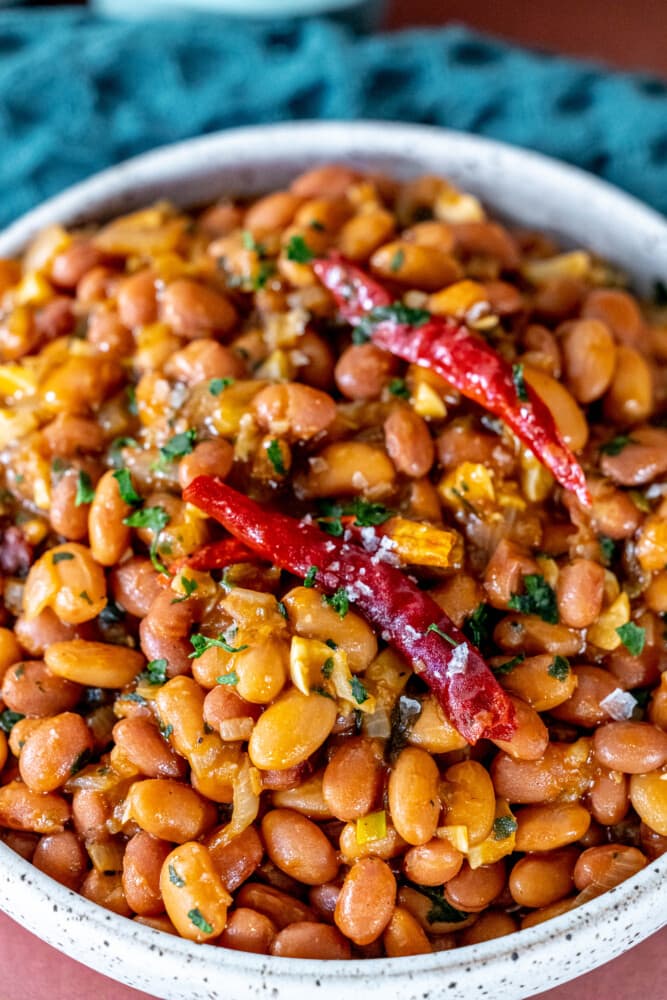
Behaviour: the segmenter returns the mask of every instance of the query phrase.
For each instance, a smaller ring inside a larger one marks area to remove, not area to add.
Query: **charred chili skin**
[[[525,386],[526,399],[520,399],[511,366],[481,338],[472,334],[464,325],[439,317],[432,317],[418,326],[383,317],[371,326],[371,339],[379,347],[411,363],[431,369],[480,406],[502,419],[545,465],[564,488],[574,493],[584,506],[591,506],[591,499],[583,470],[559,433],[550,411],[530,386]],[[391,296],[382,286],[338,254],[313,261],[314,272],[335,298],[342,317],[354,325],[369,317],[373,310],[388,308],[392,302]]]
[[[220,523],[238,540],[249,547],[258,556],[300,577],[312,580],[314,586],[330,595],[343,588],[349,598],[376,628],[382,637],[406,657],[415,671],[433,691],[449,720],[469,743],[475,744],[481,738],[510,740],[516,729],[515,713],[511,702],[494,677],[478,651],[433,600],[396,567],[379,561],[356,544],[331,537],[312,523],[269,510],[212,477],[198,476],[184,491],[184,498]]]

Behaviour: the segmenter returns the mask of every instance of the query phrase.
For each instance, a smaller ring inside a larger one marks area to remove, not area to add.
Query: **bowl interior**
[[[500,214],[520,224],[550,233],[565,244],[586,246],[626,270],[641,293],[650,293],[656,280],[667,278],[667,223],[657,213],[593,177],[534,154],[478,138],[426,127],[359,122],[355,123],[305,123],[244,129],[194,140],[152,153],[107,171],[53,199],[13,224],[0,237],[0,256],[18,253],[38,230],[50,224],[78,225],[128,211],[163,197],[188,207],[225,195],[251,195],[276,188],[307,167],[332,160],[404,177],[437,172],[476,194]],[[103,910],[56,884],[0,843],[0,906],[13,918],[57,948],[123,982],[170,1000],[222,997],[231,1000],[270,996],[274,1000],[337,1000],[346,987],[383,1000],[467,1000],[471,997],[518,1000],[601,965],[667,922],[662,887],[667,871],[667,856],[649,866],[642,873],[584,907],[513,936],[453,951],[405,959],[335,962],[276,959],[226,951],[169,937]]]

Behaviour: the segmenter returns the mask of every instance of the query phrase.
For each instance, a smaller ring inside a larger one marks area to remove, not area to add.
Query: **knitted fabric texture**
[[[299,119],[374,118],[434,124],[476,133],[534,149],[582,166],[631,192],[658,209],[667,213],[667,84],[645,75],[612,73],[598,66],[524,50],[458,27],[359,37],[343,26],[325,21],[254,23],[210,17],[139,21],[105,19],[71,9],[0,13],[0,224],[7,223],[51,194],[113,163],[162,144],[234,126]]]

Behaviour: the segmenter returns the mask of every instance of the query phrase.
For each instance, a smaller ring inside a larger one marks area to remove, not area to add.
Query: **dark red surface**
[[[147,994],[122,986],[51,949],[0,913],[0,1000],[152,1000]],[[665,982],[667,970],[667,928],[613,962],[573,982],[544,993],[536,994],[534,1000],[665,1000],[667,993]],[[221,992],[219,1000],[226,1000]]]

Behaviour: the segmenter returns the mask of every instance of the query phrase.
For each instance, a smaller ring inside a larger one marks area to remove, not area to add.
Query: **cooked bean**
[[[133,508],[123,500],[120,493],[119,484],[113,472],[110,470],[103,475],[96,488],[94,498],[89,510],[88,525],[91,552],[96,562],[104,566],[112,566],[119,562],[129,543],[130,529],[123,522]]]
[[[86,875],[80,891],[83,896],[93,902],[121,916],[131,917],[131,910],[125,897],[120,873],[101,872],[94,869]]]
[[[409,880],[420,885],[433,886],[441,886],[455,876],[460,871],[464,856],[446,840],[437,838],[422,845],[410,847],[403,857],[403,870]]]
[[[265,234],[281,230],[291,223],[297,210],[303,201],[302,197],[287,191],[277,191],[263,197],[254,202],[246,212],[243,220],[245,228],[249,230],[254,236],[259,237]]]
[[[356,822],[351,822],[345,825],[340,835],[339,845],[342,858],[348,865],[363,858],[373,857],[387,860],[397,857],[403,853],[407,846],[405,841],[399,834],[391,822],[387,819],[385,836],[359,843]]]
[[[32,857],[32,863],[41,871],[73,891],[77,891],[87,869],[88,858],[85,851],[76,834],[71,831],[42,836]]]
[[[131,331],[122,323],[116,313],[99,309],[90,314],[86,331],[86,340],[98,351],[119,358],[131,353],[134,347],[134,342]]]
[[[243,725],[248,735],[242,738],[248,739],[253,727],[261,712],[259,706],[248,702],[233,690],[228,687],[219,685],[207,693],[203,706],[203,716],[205,723],[220,733],[223,739],[231,738],[224,734],[231,730],[231,723]]]
[[[542,400],[550,411],[563,438],[573,451],[578,451],[584,447],[588,439],[588,426],[584,415],[568,390],[551,376],[544,372],[527,366],[525,370],[525,377],[526,381]]]
[[[342,164],[326,164],[311,169],[299,175],[291,182],[290,191],[299,198],[325,197],[332,198],[346,194],[350,186],[355,183],[359,176],[358,172]]]
[[[316,920],[315,915],[310,908],[299,900],[269,885],[264,885],[257,883],[246,883],[240,890],[236,897],[236,905],[250,908],[258,911],[266,916],[280,929],[294,923]]]
[[[149,612],[152,602],[162,589],[159,583],[159,576],[148,557],[134,556],[112,568],[109,578],[114,601],[130,614],[140,618],[145,617]]]
[[[539,572],[539,566],[526,549],[507,538],[503,538],[498,543],[487,565],[484,576],[484,587],[490,603],[500,609],[507,609],[512,596],[521,591],[523,576],[530,574],[535,574]]]
[[[306,498],[353,495],[361,494],[376,499],[385,495],[391,491],[395,477],[394,466],[382,448],[360,441],[341,441],[328,445],[315,457],[311,459],[308,473],[299,484],[300,491]]]
[[[408,911],[417,921],[430,938],[435,951],[446,950],[457,946],[453,936],[449,937],[450,932],[459,931],[473,924],[477,918],[477,914],[471,913],[464,921],[459,914],[457,920],[447,920],[445,914],[440,915],[435,913],[432,899],[409,886],[400,886],[397,899],[398,905]]]
[[[168,664],[167,672],[170,677],[190,673],[192,662],[190,658],[192,647],[188,636],[198,608],[198,601],[191,599],[174,605],[172,593],[167,590],[159,589],[140,625],[140,637],[141,649],[148,660],[166,659]]]
[[[576,671],[570,669],[564,677],[561,672],[554,670],[554,657],[549,654],[544,654],[530,657],[512,667],[510,671],[500,677],[503,688],[516,695],[538,712],[549,711],[570,700],[578,684]]]
[[[621,882],[644,868],[648,860],[637,848],[620,844],[604,844],[606,845],[589,848],[578,857],[574,870],[574,883],[580,891],[592,884],[601,884],[607,889]]]
[[[142,654],[127,648],[99,642],[93,642],[80,639],[75,639],[68,641],[55,643],[48,648],[45,654],[46,665],[52,674],[69,681],[94,687],[111,688],[119,688],[131,682],[143,668],[145,662]]]
[[[44,794],[35,792],[19,781],[11,781],[0,788],[0,826],[15,830],[28,831],[41,834],[50,834],[61,833],[70,818],[70,808],[68,803],[62,796],[51,793]]]
[[[258,768],[283,770],[304,761],[322,745],[332,729],[336,718],[336,703],[318,694],[304,695],[295,687],[279,696],[257,721],[248,745],[248,751],[253,764]]]
[[[191,342],[168,358],[164,366],[164,373],[169,377],[192,386],[206,380],[232,378],[230,379],[243,378],[245,369],[240,358],[229,348],[212,339],[202,338]]]
[[[296,922],[278,932],[271,945],[271,954],[278,957],[329,960],[339,960],[351,958],[350,944],[336,928],[325,924],[309,922]]]
[[[213,333],[225,334],[230,332],[236,323],[236,310],[226,297],[214,289],[202,283],[186,278],[180,278],[168,285],[164,292],[161,302],[161,317],[177,335],[190,339],[201,337],[210,337]]]
[[[276,926],[266,915],[246,907],[237,907],[229,916],[226,926],[220,938],[219,943],[223,947],[241,951],[268,955],[277,932]]]
[[[559,850],[550,850],[545,853],[532,853],[520,859],[513,867],[509,880],[509,889],[513,899],[518,905],[533,908],[540,908],[548,906],[568,896],[573,888],[573,873],[577,856],[577,848],[567,847]]]
[[[445,898],[454,907],[465,912],[477,912],[483,909],[499,896],[505,886],[506,875],[504,863],[500,861],[493,864],[481,866],[473,870],[465,861],[458,874],[448,881],[445,887]]]
[[[440,811],[440,800],[438,794],[439,773],[433,758],[425,751],[415,747],[406,747],[399,755],[390,774],[388,788],[388,798],[392,819],[398,833],[407,842],[414,845],[425,844],[434,837]]]
[[[616,364],[616,348],[609,328],[600,320],[592,318],[576,320],[568,325],[561,342],[563,355],[566,381],[571,392],[579,403],[587,404],[601,397],[610,385]]]
[[[583,665],[573,667],[571,672],[576,678],[576,687],[570,698],[552,710],[554,715],[560,720],[585,728],[592,728],[611,718],[601,703],[618,687],[617,681],[609,672],[599,667]]]
[[[370,262],[371,269],[381,277],[415,288],[427,291],[435,291],[459,279],[462,274],[461,266],[452,255],[436,246],[429,246],[397,240],[383,245],[373,253]]]
[[[225,889],[214,867],[208,851],[201,843],[187,842],[174,849],[163,862],[160,879],[160,888],[167,914],[182,937],[199,942],[209,941],[221,934],[227,922],[227,911],[231,898]]]
[[[213,825],[217,814],[214,805],[196,792],[193,788],[170,779],[145,779],[134,783],[129,790],[125,810],[127,818],[135,820],[142,829],[160,839],[181,844],[197,838]]]
[[[0,696],[9,709],[22,715],[39,718],[49,717],[73,708],[81,697],[83,690],[79,684],[53,675],[42,661],[21,661],[6,671],[0,691]]]
[[[314,885],[332,880],[338,872],[338,862],[335,851],[325,835],[316,824],[299,813],[286,809],[273,809],[264,816],[261,827],[266,850],[274,864],[288,875],[308,885]]]
[[[491,831],[495,816],[495,794],[492,781],[486,769],[476,761],[468,760],[451,766],[446,770],[441,788],[441,794],[445,810],[444,824],[448,826],[466,825],[468,832],[470,845],[476,845],[486,839]]]
[[[499,938],[515,932],[519,928],[516,919],[510,914],[497,910],[488,910],[480,915],[473,925],[463,931],[461,935],[461,943],[467,946]]]
[[[317,389],[292,382],[268,386],[259,392],[254,398],[251,405],[260,427],[270,433],[293,442],[308,440],[325,431],[336,418],[336,406],[330,395]]]
[[[590,815],[584,807],[575,802],[560,802],[531,806],[517,810],[516,815],[518,826],[516,834],[516,849],[520,851],[548,851],[557,849],[581,839],[587,831],[591,821]]]
[[[514,707],[517,723],[516,731],[510,740],[494,740],[495,745],[517,760],[537,760],[541,759],[549,743],[549,736],[548,731],[538,713],[529,704],[511,694],[510,699]]]
[[[617,348],[617,363],[613,379],[604,399],[604,413],[606,418],[618,424],[637,423],[644,421],[651,415],[654,403],[652,373],[644,356],[636,349],[622,345]]]
[[[22,779],[33,792],[52,792],[62,786],[70,776],[82,767],[86,757],[92,751],[93,745],[92,737],[82,717],[73,713],[66,712],[41,721],[31,733],[22,748],[19,763],[19,771]]]
[[[186,763],[170,746],[162,737],[156,725],[142,717],[122,719],[113,728],[113,739],[127,757],[138,769],[140,774],[153,778],[164,778],[185,779],[187,770]]]
[[[383,936],[383,944],[387,957],[400,957],[404,956],[430,953],[433,949],[427,936],[414,916],[407,910],[397,905]]]
[[[350,400],[371,400],[379,398],[384,388],[397,368],[396,359],[388,352],[383,350],[371,343],[352,345],[342,352],[335,366],[335,379],[340,392]]]
[[[104,793],[93,788],[75,788],[72,800],[72,819],[75,830],[82,839],[93,842],[102,841],[108,838],[110,830],[107,824],[111,817],[111,805],[110,800]]]
[[[576,897],[570,897],[546,907],[541,908],[530,913],[521,919],[521,930],[526,929],[537,925],[567,912],[573,908]]]
[[[359,946],[367,945],[379,938],[389,923],[394,911],[396,895],[396,881],[390,868],[381,860],[374,858],[367,858],[356,862],[350,869],[344,880],[336,906],[334,917],[336,925],[343,934]]]
[[[620,344],[637,345],[644,332],[644,323],[636,300],[627,292],[621,289],[605,288],[593,289],[587,296],[582,311],[584,317],[602,322],[610,329]]]
[[[334,609],[322,602],[321,597],[313,588],[297,587],[289,591],[282,599],[287,610],[291,627],[297,635],[325,642],[331,640],[346,653],[351,671],[357,673],[364,671],[377,656],[378,646],[374,632],[362,617],[350,610],[342,620]]]
[[[630,780],[630,799],[633,807],[645,825],[659,835],[667,837],[667,780],[664,772],[653,771],[647,774],[633,774]]]
[[[366,261],[375,250],[392,236],[395,228],[395,220],[391,213],[383,209],[379,208],[360,213],[354,216],[344,224],[338,236],[338,246],[342,254],[351,260],[358,261]]]
[[[80,473],[78,469],[66,470],[53,488],[49,515],[52,527],[54,531],[69,540],[78,541],[87,537],[89,504],[76,504]]]
[[[552,624],[535,615],[512,614],[504,618],[494,630],[494,642],[509,652],[524,652],[529,655],[547,652],[556,655],[571,657],[583,652],[584,644],[582,634],[561,624]]]
[[[171,844],[141,830],[129,839],[125,850],[123,860],[122,882],[125,896],[129,905],[134,912],[143,916],[152,916],[160,914],[165,910],[160,890],[160,875],[164,861],[172,849]]]
[[[581,739],[573,744],[550,742],[542,758],[536,761],[518,761],[502,753],[498,754],[492,763],[490,771],[497,795],[512,802],[526,804],[550,802],[565,793],[573,797],[581,795],[588,789],[591,775],[591,740]]]
[[[513,269],[518,265],[518,250],[513,237],[504,227],[496,223],[485,220],[483,221],[458,221],[451,227],[454,235],[456,248],[465,255],[482,256],[496,257],[503,268]]]
[[[96,563],[89,549],[77,543],[72,542],[52,548],[32,565],[26,581],[23,598],[23,610],[28,619],[34,618],[47,607],[52,608],[60,619],[67,624],[78,624],[94,619],[106,605],[106,582],[102,568]]]
[[[41,433],[45,449],[49,456],[69,458],[78,454],[101,452],[105,443],[105,432],[94,420],[74,415],[61,413],[53,420],[44,426]]]
[[[410,406],[397,406],[392,409],[384,424],[385,440],[388,454],[398,471],[415,478],[424,476],[429,472],[435,457],[435,447],[426,423]]]
[[[225,887],[231,893],[240,887],[253,873],[261,863],[264,853],[264,849],[258,833],[254,827],[250,826],[231,840],[221,834],[225,827],[213,831],[207,836],[206,843],[214,865]]]
[[[664,474],[667,470],[667,430],[657,427],[646,426],[633,429],[627,444],[615,455],[604,453],[600,460],[600,468],[603,474],[622,486],[636,486],[651,482]]]
[[[324,800],[334,816],[343,821],[353,821],[371,812],[377,803],[383,785],[382,746],[380,741],[361,737],[349,739],[337,749],[326,768],[322,780],[322,792]]]
[[[20,661],[22,654],[21,647],[14,633],[9,628],[0,628],[0,683],[7,668]]]
[[[118,286],[117,297],[118,312],[121,322],[130,329],[151,324],[157,319],[157,301],[155,275],[150,269],[143,269],[130,276],[124,278]]]
[[[593,742],[596,758],[607,768],[629,774],[644,774],[662,767],[667,761],[667,734],[649,723],[625,721],[607,723],[596,731]]]
[[[284,787],[284,782],[290,771],[266,771],[262,773],[263,788],[275,787],[278,780],[282,784],[274,790],[272,797],[273,805],[280,807],[289,808],[313,819],[326,820],[332,819],[333,815],[323,795],[323,771],[319,771],[304,780],[296,773],[295,778],[295,783],[290,783],[289,787]],[[295,771],[300,771],[304,765],[300,765]]]
[[[629,808],[629,789],[627,776],[616,771],[611,771],[605,768],[600,768],[591,786],[588,797],[590,810],[594,820],[606,826],[613,826],[621,822],[625,817]]]
[[[75,240],[67,247],[56,254],[51,264],[50,275],[54,284],[62,288],[74,289],[80,280],[93,268],[102,264],[104,256],[93,244],[85,240]]]
[[[589,559],[576,559],[560,570],[556,590],[559,615],[564,625],[579,629],[591,625],[597,618],[601,611],[604,593],[605,572],[603,567]]]

